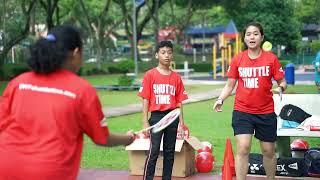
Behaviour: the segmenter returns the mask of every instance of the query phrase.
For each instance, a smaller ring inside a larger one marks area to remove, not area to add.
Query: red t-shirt
[[[94,88],[87,82],[73,73],[65,70],[60,70],[48,75],[42,75],[32,72],[24,73],[10,82],[4,92],[2,100],[0,103],[0,180],[8,179],[23,180],[27,179],[30,180],[56,180],[60,179],[67,180],[76,180],[80,164],[83,142],[83,133],[87,134],[95,143],[105,144],[109,133],[107,126],[102,123],[104,117],[98,97]]]
[[[149,112],[156,111],[163,111],[172,109],[177,108],[177,104],[182,102],[184,100],[188,99],[188,97],[184,87],[183,83],[179,74],[175,72],[171,71],[170,75],[164,75],[159,72],[155,67],[145,73],[138,95],[145,99],[149,99]]]
[[[247,50],[240,53],[234,57],[228,70],[227,74],[229,78],[238,79],[238,85],[236,91],[236,93],[234,109],[240,111],[248,113],[257,114],[265,114],[274,112],[274,104],[272,96],[273,96],[272,92],[270,91],[272,87],[272,78],[275,80],[279,80],[284,78],[284,72],[278,59],[273,53],[269,52],[263,51],[259,57],[255,59],[250,59],[248,55],[248,51]]]

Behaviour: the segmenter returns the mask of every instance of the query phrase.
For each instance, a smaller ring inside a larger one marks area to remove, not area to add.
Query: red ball
[[[195,162],[196,164],[196,168],[198,172],[203,173],[207,173],[211,171],[214,167],[214,157],[211,153],[207,152],[199,152],[201,153],[197,154]]]
[[[308,142],[302,139],[295,139],[290,145],[291,150],[299,150],[297,151],[302,150],[307,150],[309,149],[309,145]]]
[[[203,147],[197,151],[198,153],[205,152],[212,153],[212,149],[210,147],[206,146]]]
[[[197,151],[198,153],[203,152],[207,152],[212,153],[212,146],[210,142],[204,141],[205,142],[201,142],[202,148]]]

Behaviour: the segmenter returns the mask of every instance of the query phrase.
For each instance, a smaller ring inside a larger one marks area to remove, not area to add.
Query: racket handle
[[[310,131],[320,131],[320,126],[310,126]]]

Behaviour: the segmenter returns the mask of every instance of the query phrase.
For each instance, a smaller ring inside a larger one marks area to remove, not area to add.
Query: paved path
[[[138,104],[131,104],[119,107],[112,107],[114,108],[106,107],[108,108],[104,107],[103,110],[103,111],[106,117],[112,117],[137,113],[142,111],[142,104],[140,103],[136,103]],[[184,104],[190,103],[203,101],[211,99],[218,97],[222,89],[217,89],[210,91],[206,92],[191,94],[189,94],[189,99],[185,101],[184,100]]]
[[[111,170],[113,171],[102,169],[87,169],[81,168],[77,180],[141,180],[143,176],[131,176],[128,171]],[[215,175],[211,173],[196,173],[196,174],[183,178],[173,177],[172,180],[220,180],[222,179],[221,175]],[[277,175],[276,180],[303,180],[301,179],[310,180],[319,180],[318,178],[304,177],[290,177],[278,176]],[[266,178],[265,176],[255,175],[247,175],[247,180],[265,180]],[[161,180],[161,177],[155,177],[154,180]],[[235,177],[233,177],[233,180],[235,180]]]

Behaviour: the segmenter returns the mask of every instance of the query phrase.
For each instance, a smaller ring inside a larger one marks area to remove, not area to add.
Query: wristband
[[[218,104],[223,104],[223,99],[219,97],[216,101]]]

